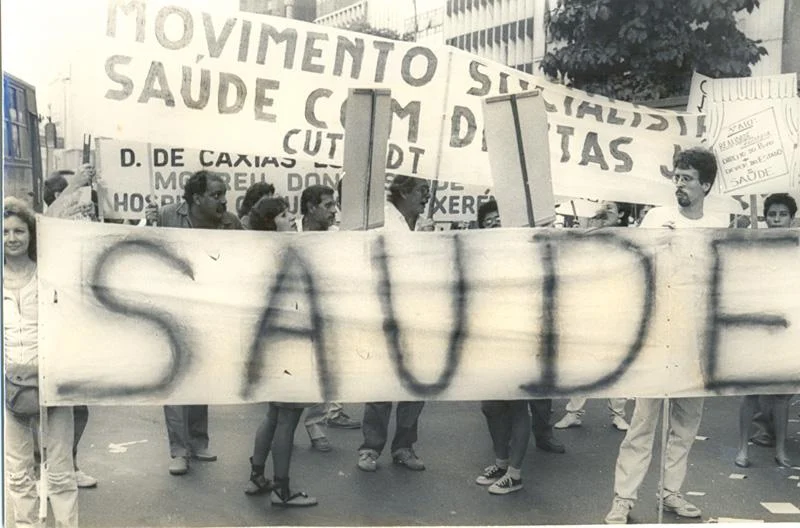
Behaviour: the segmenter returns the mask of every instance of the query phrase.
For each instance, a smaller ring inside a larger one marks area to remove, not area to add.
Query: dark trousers
[[[389,423],[393,402],[371,402],[365,404],[362,426],[364,441],[358,451],[374,451],[380,455],[387,441]],[[392,454],[403,448],[412,448],[417,439],[418,421],[425,402],[419,401],[412,402],[398,402],[396,412],[396,429],[391,448]]]
[[[529,400],[529,406],[532,417],[532,431],[536,442],[541,442],[553,437],[553,427],[551,423],[552,407],[552,399],[538,399],[536,400]]]

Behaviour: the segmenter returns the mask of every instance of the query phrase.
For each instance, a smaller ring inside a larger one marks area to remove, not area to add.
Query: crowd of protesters
[[[57,526],[78,525],[78,488],[97,486],[97,480],[77,468],[78,443],[88,421],[87,407],[53,407],[44,409],[47,420],[41,420],[38,400],[36,237],[34,212],[21,200],[10,197],[4,200],[4,357],[7,386],[5,462],[9,496],[16,526],[40,526],[40,489],[46,490]],[[308,403],[270,402],[262,422],[255,428],[249,478],[244,481],[244,493],[253,496],[269,494],[273,506],[300,507],[317,505],[317,498],[289,486],[294,435],[302,417],[313,448],[323,452],[332,449],[323,427],[362,428],[363,442],[353,450],[358,454],[354,464],[363,472],[374,472],[386,445],[391,415],[394,408],[396,425],[389,452],[393,463],[412,471],[423,471],[427,466],[415,450],[425,402],[365,402],[361,421],[348,416],[340,402]],[[626,523],[653,456],[655,434],[661,411],[667,413],[669,441],[666,450],[663,486],[658,499],[663,508],[687,519],[701,517],[701,510],[681,495],[690,452],[702,418],[703,398],[636,399],[630,420],[625,415],[626,398],[608,399],[611,425],[623,433],[615,468],[613,498],[605,523]],[[181,203],[147,207],[147,223],[163,227],[291,232],[304,231],[336,231],[335,221],[342,191],[316,184],[302,191],[299,217],[294,217],[285,199],[275,196],[274,185],[255,183],[245,195],[237,215],[228,210],[226,184],[218,174],[202,170],[188,178]],[[565,446],[553,437],[553,430],[580,426],[585,398],[571,398],[564,416],[552,424],[552,399],[481,401],[480,410],[486,418],[494,459],[474,480],[496,496],[523,489],[522,466],[532,435],[537,449],[564,454]],[[642,228],[730,227],[730,219],[705,212],[703,203],[715,180],[717,168],[713,154],[700,148],[676,153],[673,175],[676,204],[652,209],[641,217],[622,203],[604,202],[585,228],[602,229],[638,224]],[[790,395],[743,396],[739,421],[739,449],[733,464],[748,467],[748,442],[775,447],[775,462],[780,466],[791,465],[785,446]],[[214,462],[217,458],[210,449],[207,405],[166,405],[163,410],[169,456],[168,473],[178,476],[188,473],[191,461]],[[388,188],[384,230],[388,232],[433,231],[433,220],[423,215],[432,193],[429,180],[397,175]],[[96,220],[96,210],[90,201],[67,200],[96,177],[90,164],[75,172],[61,171],[48,178],[43,188],[49,216]],[[777,194],[766,198],[763,214],[768,227],[790,227],[798,207],[790,195]],[[489,200],[479,208],[475,224],[481,229],[502,228],[501,205]],[[38,452],[47,453],[47,485],[37,489]],[[268,455],[272,455],[273,479],[265,477]],[[750,432],[754,423],[759,431],[751,438]]]

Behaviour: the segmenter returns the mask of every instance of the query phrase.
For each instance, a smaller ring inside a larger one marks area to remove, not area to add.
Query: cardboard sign
[[[202,403],[218,404],[263,401],[372,401],[516,399],[578,395],[600,397],[645,397],[791,393],[800,390],[800,312],[799,231],[609,229],[586,232],[574,230],[494,229],[444,233],[379,233],[375,232],[283,233],[156,228],[98,224],[39,218],[39,345],[40,387],[43,405]],[[767,349],[770,361],[752,360]]]

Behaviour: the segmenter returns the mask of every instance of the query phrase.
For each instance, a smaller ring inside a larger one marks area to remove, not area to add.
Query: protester
[[[148,223],[156,222],[163,227],[206,229],[243,229],[242,224],[235,215],[227,211],[226,184],[219,174],[203,170],[193,174],[186,182],[182,202],[168,205],[160,210],[152,203],[148,205],[146,212]],[[173,475],[183,475],[189,471],[189,457],[201,461],[216,461],[218,457],[209,451],[208,420],[208,405],[164,405],[164,412],[170,447],[170,457],[169,472]]]
[[[481,410],[486,419],[495,455],[495,462],[484,469],[483,473],[476,478],[476,484],[488,486],[488,493],[499,495],[521,490],[523,486],[521,470],[531,434],[531,422],[527,402],[523,400],[486,400],[481,402]],[[482,229],[502,227],[497,203],[493,200],[484,203],[478,208],[477,217],[478,227]]]
[[[620,205],[612,201],[602,202],[595,215],[588,222],[588,228],[599,228],[622,227],[627,226],[628,220],[628,214]],[[565,409],[566,413],[559,421],[554,424],[555,429],[564,429],[572,427],[578,427],[582,425],[582,418],[585,413],[584,409],[587,399],[582,397],[574,397],[569,399]],[[625,418],[625,412],[626,398],[608,398],[608,405],[612,427],[622,431],[628,431],[629,425]]]
[[[271,504],[278,506],[297,507],[317,505],[317,499],[302,492],[291,492],[289,473],[293,448],[294,434],[304,409],[313,404],[281,402],[270,402],[268,406],[267,415],[257,429],[251,461],[250,485],[244,490],[247,495],[259,495],[271,492]],[[281,198],[264,196],[248,211],[251,229],[261,231],[297,232],[297,225],[293,216],[288,210],[288,204]],[[266,460],[272,452],[274,475],[274,485],[264,476]]]
[[[78,468],[77,461],[78,445],[88,424],[89,414],[88,405],[73,406],[74,424],[73,458],[75,465],[74,467],[78,488],[92,488],[97,486],[98,480]],[[43,198],[46,206],[51,206],[54,202],[69,185],[67,178],[76,179],[75,172],[70,170],[58,170],[51,174],[44,182]],[[82,183],[88,186],[96,174],[94,167],[89,164],[84,164],[79,169],[76,183]],[[37,442],[37,455],[38,453],[38,440]]]
[[[646,228],[719,228],[728,226],[728,218],[720,218],[704,213],[704,200],[714,183],[717,171],[717,165],[713,153],[701,148],[693,148],[675,153],[673,178],[678,207],[656,207],[649,211],[639,227]],[[622,442],[616,464],[613,505],[604,521],[609,524],[625,524],[637,497],[638,490],[648,470],[653,454],[653,443],[663,400],[639,398],[636,402],[629,430]],[[669,424],[669,441],[666,447],[666,466],[664,470],[663,508],[682,517],[695,518],[702,516],[700,509],[685,499],[679,492],[687,472],[688,456],[701,422],[703,403],[703,398],[675,398],[668,400]]]
[[[256,182],[249,187],[246,191],[238,211],[238,215],[241,222],[245,229],[250,229],[249,220],[249,213],[251,209],[261,198],[274,196],[275,190],[274,186],[265,182]]]
[[[383,232],[405,232],[418,230],[433,231],[433,222],[429,219],[420,218],[430,198],[430,184],[428,180],[402,175],[394,177],[389,187],[385,212]],[[393,402],[370,402],[365,404],[362,429],[364,441],[359,448],[359,459],[357,465],[362,471],[373,472],[377,470],[377,461],[388,439],[388,430]],[[425,470],[425,464],[415,453],[413,446],[417,439],[419,417],[424,406],[424,401],[397,402],[396,415],[396,428],[391,447],[392,458],[394,463],[416,471]]]
[[[8,497],[16,526],[41,526],[39,516],[40,500],[49,500],[54,516],[56,527],[78,526],[78,492],[72,453],[74,434],[73,407],[49,407],[45,409],[46,433],[40,437],[46,458],[46,498],[41,496],[35,477],[36,468],[34,444],[35,431],[39,428],[38,359],[38,306],[35,217],[33,212],[24,201],[11,197],[4,199],[4,223],[3,326],[6,387],[5,436],[4,446]]]
[[[736,466],[744,468],[751,466],[748,454],[748,440],[751,421],[759,408],[763,417],[760,421],[764,425],[759,432],[763,443],[774,444],[776,450],[775,461],[778,466],[791,467],[791,462],[787,455],[786,448],[789,408],[790,401],[793,395],[750,395],[744,396],[741,404],[739,422],[739,447],[735,462]],[[787,194],[771,194],[764,200],[764,215],[768,228],[787,228],[791,227],[797,211],[797,205],[795,200]]]
[[[327,231],[332,227],[335,220],[337,209],[334,189],[323,185],[312,185],[302,192],[300,202],[302,217],[298,225],[300,231]],[[347,429],[356,429],[362,426],[360,422],[349,417],[344,411],[342,404],[338,402],[326,402],[311,406],[306,412],[304,423],[313,448],[322,452],[328,452],[332,450],[331,444],[322,428],[323,425]]]

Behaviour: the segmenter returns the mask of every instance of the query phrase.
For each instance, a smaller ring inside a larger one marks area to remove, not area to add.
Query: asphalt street
[[[268,496],[249,497],[243,493],[248,477],[253,435],[266,407],[261,405],[211,407],[210,415],[211,450],[219,456],[218,462],[193,462],[187,476],[171,476],[167,470],[169,459],[162,408],[158,407],[91,407],[90,421],[79,451],[80,467],[100,480],[97,488],[80,491],[80,525],[89,527],[176,526],[355,525],[544,525],[601,523],[611,504],[614,462],[623,433],[611,428],[604,400],[589,400],[582,427],[555,432],[566,446],[567,454],[545,453],[531,445],[523,467],[524,490],[504,496],[494,496],[473,482],[482,469],[494,461],[487,429],[478,402],[437,402],[427,404],[422,414],[417,451],[428,467],[421,473],[392,465],[387,452],[381,456],[377,473],[363,473],[356,466],[361,430],[328,429],[334,451],[323,453],[312,450],[302,423],[296,433],[291,486],[317,496],[320,505],[300,510],[271,507]],[[751,467],[743,470],[733,465],[736,450],[738,397],[706,399],[704,419],[692,452],[684,493],[703,510],[702,523],[727,518],[800,523],[800,514],[772,514],[761,503],[787,503],[800,508],[800,468],[782,469],[775,466],[773,448],[751,447]],[[657,519],[655,494],[658,478],[656,457],[632,514],[632,523],[655,523]],[[794,402],[790,415],[789,455],[800,467],[800,403]],[[345,407],[351,416],[361,417],[362,405],[349,403]],[[555,400],[554,420],[562,416],[565,400]],[[666,512],[665,523],[686,522]],[[730,478],[733,473],[746,476],[740,479]],[[266,476],[272,475],[270,459]],[[628,401],[628,416],[634,404]]]

